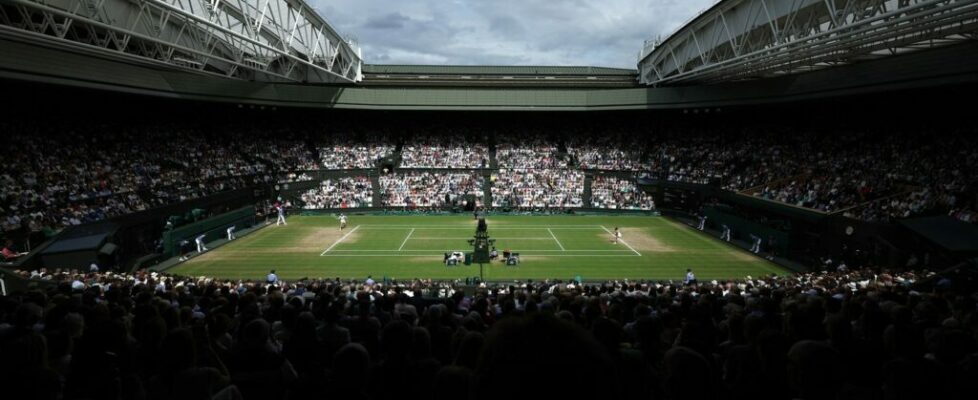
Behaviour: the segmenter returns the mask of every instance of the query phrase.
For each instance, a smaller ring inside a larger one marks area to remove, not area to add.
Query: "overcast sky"
[[[306,0],[342,34],[356,39],[362,48],[365,62],[379,64],[583,65],[628,68],[635,68],[638,54],[645,40],[657,35],[667,35],[691,17],[713,4],[715,0],[404,0]]]

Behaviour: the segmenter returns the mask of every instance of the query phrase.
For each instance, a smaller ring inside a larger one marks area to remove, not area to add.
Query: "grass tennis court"
[[[287,226],[269,226],[174,267],[169,272],[194,276],[203,275],[234,279],[261,279],[273,268],[282,279],[315,278],[364,278],[368,275],[401,279],[421,278],[450,279],[479,276],[479,265],[446,266],[443,262],[444,253],[454,251],[472,252],[468,240],[474,236],[476,221],[470,216],[362,216],[352,215],[346,229],[340,231],[338,220],[331,216],[296,216],[289,218]],[[484,265],[485,280],[536,279],[571,279],[578,276],[586,280],[625,279],[683,279],[686,268],[693,268],[699,280],[787,273],[781,267],[666,218],[638,216],[492,216],[487,218],[488,231],[500,253],[507,249],[520,254],[521,264],[515,267],[496,262]],[[611,232],[617,226],[623,232],[623,241],[614,245]]]

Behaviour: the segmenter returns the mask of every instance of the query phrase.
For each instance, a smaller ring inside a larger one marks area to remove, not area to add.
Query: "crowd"
[[[710,399],[735,398],[863,399],[970,398],[978,387],[978,311],[974,292],[956,290],[953,282],[929,273],[862,269],[708,281],[613,281],[598,283],[547,280],[462,287],[461,282],[320,279],[285,282],[273,274],[263,281],[232,281],[200,277],[184,277],[140,271],[132,274],[43,271],[21,272],[25,278],[49,283],[2,298],[0,310],[0,383],[12,398],[241,399],[330,398],[497,398],[519,392],[520,397]],[[937,281],[929,286],[917,287],[924,280]]]
[[[671,133],[654,139],[650,145],[650,164],[643,176],[667,180],[703,184],[717,183],[725,189],[826,212],[844,211],[846,215],[874,221],[908,217],[936,210],[956,210],[952,215],[969,216],[976,206],[978,158],[973,140],[969,140],[966,132],[941,132],[924,130],[890,131],[863,130],[857,131],[787,131],[783,128],[746,129],[738,134],[722,135],[715,130],[685,132],[681,137]]]
[[[345,177],[324,180],[318,188],[311,189],[302,194],[301,198],[304,203],[303,208],[308,209],[373,207],[373,190],[371,180],[365,176],[357,176],[355,177]]]
[[[800,159],[795,157],[792,149],[800,149],[800,154],[804,154],[806,143],[797,136],[778,130],[771,132],[746,131],[736,135],[727,136],[712,130],[691,129],[683,132],[667,132],[654,139],[649,154],[648,174],[663,180],[702,184],[718,183],[726,190],[739,191],[800,174]]]
[[[436,207],[450,205],[463,196],[468,195],[473,195],[477,206],[481,206],[484,194],[483,186],[485,181],[480,174],[465,172],[430,172],[413,171],[380,176],[381,199],[384,206],[405,207]],[[463,198],[462,201],[469,201]]]
[[[319,169],[316,165],[316,156],[299,132],[292,132],[286,129],[280,128],[270,132],[263,132],[263,137],[253,134],[231,139],[230,142],[238,146],[238,152],[247,156],[256,158],[279,173],[296,174],[302,170],[312,170]]]
[[[491,189],[493,207],[536,208],[571,208],[583,206],[584,178],[584,173],[578,170],[562,169],[500,169],[498,173],[493,175],[493,181]]]
[[[331,143],[319,146],[320,165],[317,169],[321,168],[330,170],[343,169],[357,169],[374,168],[379,160],[392,154],[396,148],[393,141],[385,136],[372,136],[360,139],[342,135],[340,136],[331,136]]]
[[[562,156],[555,141],[538,134],[527,133],[518,136],[512,135],[497,135],[496,152],[496,158],[499,168],[516,169],[543,169],[566,168],[568,164],[566,156]]]
[[[8,152],[0,160],[0,211],[3,232],[53,230],[95,221],[254,184],[275,181],[273,169],[234,142],[209,140],[194,127],[160,124],[136,127],[110,124],[85,126],[81,128],[70,125],[48,124],[28,125],[5,121],[0,129],[7,133],[9,142],[19,143],[17,151]]]
[[[401,152],[402,160],[400,166],[404,168],[487,168],[489,164],[489,149],[485,144],[472,142],[453,136],[430,136],[415,138],[404,145]]]
[[[863,129],[822,131],[813,129],[745,125],[735,129],[724,127],[672,127],[641,136],[594,132],[590,135],[571,129],[577,136],[565,137],[538,127],[529,127],[518,137],[511,128],[494,132],[474,128],[463,140],[457,131],[446,128],[425,129],[434,133],[408,140],[401,150],[402,168],[487,168],[492,154],[505,172],[493,190],[500,205],[571,207],[581,204],[577,174],[560,169],[636,170],[645,178],[714,185],[744,194],[827,212],[844,212],[847,216],[872,221],[885,221],[925,214],[946,213],[962,220],[974,221],[978,204],[978,152],[967,131],[914,128],[898,131]],[[311,129],[252,126],[223,128],[174,123],[131,124],[103,123],[78,126],[69,123],[31,124],[6,121],[0,127],[18,147],[0,159],[0,227],[5,232],[46,232],[262,183],[292,182],[312,179],[307,170],[374,168],[378,159],[395,154],[397,137],[389,130],[363,131],[341,126],[353,133],[316,136]],[[323,143],[315,151],[310,143]],[[494,143],[495,153],[485,143]]]
[[[306,172],[280,172],[278,176],[277,182],[282,183],[288,183],[309,181],[313,180],[313,176]]]
[[[598,137],[576,137],[569,140],[566,149],[573,159],[576,165],[582,169],[589,169],[619,171],[638,171],[643,169],[642,154],[646,147],[637,137],[624,135],[610,135]]]
[[[594,177],[591,186],[591,208],[639,210],[655,210],[655,205],[652,195],[638,188],[633,179],[626,179],[610,176],[599,176]]]

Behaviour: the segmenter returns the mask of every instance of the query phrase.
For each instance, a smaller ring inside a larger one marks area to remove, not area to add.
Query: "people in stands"
[[[535,128],[459,135],[459,127],[408,126],[407,130],[427,132],[408,139],[402,149],[403,166],[422,168],[479,168],[489,164],[492,146],[500,172],[491,188],[495,207],[556,210],[583,206],[584,170],[626,172],[660,180],[711,185],[741,194],[873,222],[886,222],[921,215],[948,215],[966,222],[978,223],[978,211],[974,205],[976,178],[968,172],[978,169],[976,142],[967,139],[974,129],[971,125],[941,130],[920,126],[895,129],[850,128],[827,133],[817,128],[799,128],[786,123],[781,126],[705,126],[695,130],[668,126],[647,132],[641,126],[623,133],[621,128],[564,126],[553,128],[569,135],[555,135]],[[315,176],[307,170],[375,168],[375,160],[390,156],[398,146],[387,128],[372,133],[350,126],[335,127],[348,132],[305,131],[296,127],[278,128],[270,134],[256,126],[231,126],[201,135],[193,124],[93,124],[89,127],[64,126],[52,120],[39,124],[9,120],[0,122],[0,129],[23,147],[0,162],[0,228],[5,233],[19,231],[48,232],[232,190],[270,183],[308,180]],[[480,182],[463,189],[452,188],[452,179],[440,178],[450,187],[431,191],[400,178],[380,188],[367,187],[369,178],[333,178],[327,187],[309,191],[305,207],[332,208],[370,206],[374,190],[392,193],[385,206],[439,207],[445,194],[475,193],[486,186]],[[591,206],[612,209],[654,209],[652,199],[629,178],[597,176],[592,182]],[[478,127],[466,127],[465,132],[485,130]]]
[[[6,239],[4,246],[0,252],[2,254],[5,261],[12,261],[23,256],[29,254],[26,252],[19,252],[14,249],[14,245],[12,239]]]
[[[321,279],[284,283],[177,276],[146,271],[111,273],[65,270],[17,271],[28,282],[47,284],[7,294],[0,315],[0,383],[14,398],[101,398],[109,387],[121,398],[188,396],[206,398],[228,388],[266,399],[310,397],[322,392],[362,394],[361,398],[430,396],[432,388],[468,388],[454,393],[464,398],[511,393],[530,376],[540,378],[532,389],[521,389],[565,397],[682,398],[695,394],[701,398],[898,398],[897,391],[909,398],[964,399],[975,389],[973,358],[978,344],[969,327],[978,316],[973,299],[975,292],[956,278],[919,270],[895,272],[871,266],[851,266],[846,272],[828,271],[709,281],[677,286],[667,281],[611,281],[591,283],[555,280],[499,283],[477,282],[475,289],[454,281],[415,280],[368,284],[362,280]],[[126,359],[127,368],[108,368]],[[107,348],[120,357],[104,357]]]
[[[384,206],[407,207],[437,207],[448,206],[452,202],[444,200],[466,195],[473,195],[476,199],[476,205],[480,207],[483,194],[484,179],[481,174],[473,172],[426,172],[413,171],[380,176],[379,181],[383,195],[381,199]]]
[[[322,181],[318,188],[312,188],[302,194],[301,199],[306,204],[302,207],[306,209],[353,208],[371,207],[373,203],[373,189],[371,180],[366,176],[349,177],[333,178]]]

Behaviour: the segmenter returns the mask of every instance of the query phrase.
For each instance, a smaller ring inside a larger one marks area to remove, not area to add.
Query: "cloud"
[[[489,22],[489,31],[507,38],[525,37],[525,30],[522,24],[517,20],[509,16],[497,16],[491,18]]]
[[[368,18],[364,26],[365,29],[381,30],[400,29],[404,27],[405,23],[410,22],[410,18],[407,17],[398,13],[391,13],[375,18],[374,17]]]
[[[372,0],[306,0],[341,33],[358,41],[366,63],[404,64],[509,65],[583,65],[634,68],[644,40],[667,35],[698,13],[713,4],[716,0],[608,0],[596,1],[574,0],[414,0],[392,1]]]

